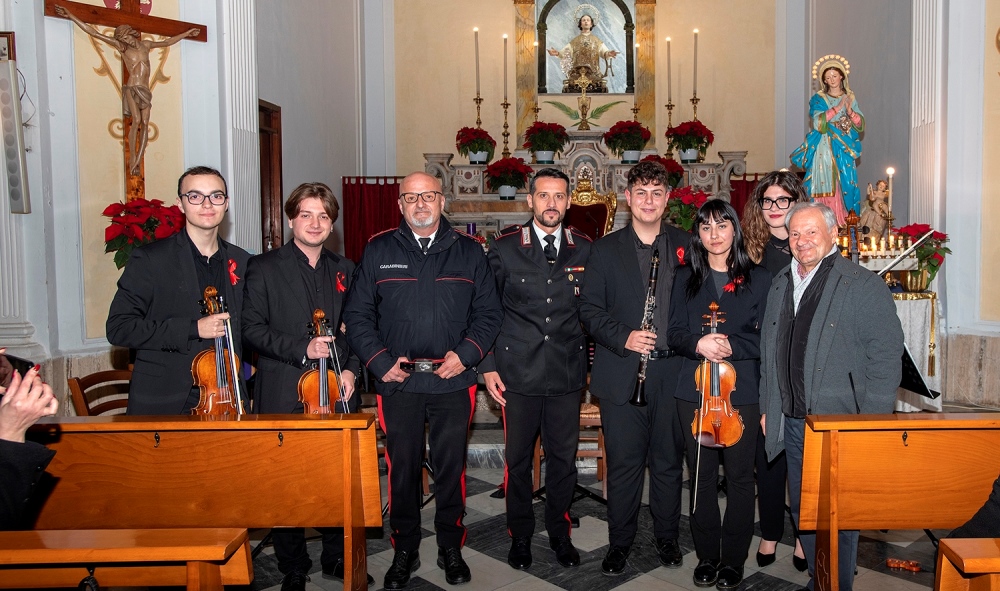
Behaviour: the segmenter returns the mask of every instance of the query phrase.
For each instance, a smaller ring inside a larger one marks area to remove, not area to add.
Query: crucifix
[[[121,80],[124,164],[126,183],[126,197],[128,201],[144,197],[144,154],[147,142],[152,95],[150,84],[150,50],[170,46],[184,39],[205,42],[208,36],[204,26],[180,21],[143,15],[140,11],[141,0],[119,0],[119,9],[104,8],[68,1],[45,0],[45,15],[69,19],[88,34],[118,50],[122,58],[122,76]],[[110,37],[102,34],[93,28],[92,24],[116,27],[114,35]],[[139,31],[169,37],[161,41],[143,40]]]

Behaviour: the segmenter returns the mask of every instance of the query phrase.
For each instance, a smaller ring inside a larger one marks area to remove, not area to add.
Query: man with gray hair
[[[900,380],[904,338],[893,300],[884,282],[876,275],[840,255],[837,245],[837,224],[834,212],[824,204],[803,202],[790,209],[786,221],[793,260],[788,268],[778,273],[771,286],[761,333],[761,380],[760,395],[761,421],[769,461],[786,450],[791,510],[794,523],[799,526],[805,422],[806,415],[841,414],[891,414]],[[839,582],[841,591],[851,591],[856,563],[859,531],[841,531],[839,542]],[[799,532],[811,575],[816,567],[815,532]],[[813,589],[812,578],[807,589]]]

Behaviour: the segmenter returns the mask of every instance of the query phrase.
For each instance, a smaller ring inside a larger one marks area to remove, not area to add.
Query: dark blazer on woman
[[[267,414],[300,412],[297,389],[298,380],[311,364],[303,365],[306,349],[312,337],[307,332],[315,309],[311,308],[297,258],[298,248],[290,241],[278,249],[252,258],[248,264],[243,299],[243,336],[247,345],[259,354],[258,371],[255,378],[254,412]],[[344,301],[355,267],[353,262],[328,250],[324,250],[323,265],[331,265],[327,275],[335,278],[335,284],[323,287],[332,290],[334,310],[324,310],[330,326],[338,336],[335,342],[342,369],[358,374],[359,364],[356,357],[349,355],[344,334],[340,329]]]
[[[136,249],[131,256],[118,283],[118,290],[111,304],[106,326],[107,338],[111,344],[136,349],[136,354],[127,409],[129,415],[168,415],[181,413],[193,385],[191,366],[196,354],[214,345],[213,339],[200,339],[191,323],[202,317],[200,302],[203,298],[187,232],[183,230],[172,236]],[[233,329],[236,352],[240,355],[240,315],[243,293],[241,282],[250,255],[242,249],[219,238],[219,249],[227,267],[224,273],[231,279],[217,288],[227,303]]]
[[[734,406],[757,404],[760,375],[760,329],[771,281],[770,272],[756,265],[751,271],[749,283],[732,292],[725,289],[720,295],[711,276],[707,278],[694,298],[688,299],[686,287],[692,272],[690,266],[683,266],[675,273],[670,305],[668,339],[670,347],[682,357],[681,366],[675,397],[690,402],[700,402],[700,395],[695,384],[694,376],[702,359],[695,351],[699,340],[711,331],[702,315],[710,313],[709,306],[714,300],[719,306],[720,318],[725,320],[717,329],[719,333],[727,335],[734,354],[726,360],[733,365],[737,375],[736,388],[729,399]]]

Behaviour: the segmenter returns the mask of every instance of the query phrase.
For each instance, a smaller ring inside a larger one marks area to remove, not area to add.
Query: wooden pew
[[[987,591],[1000,589],[1000,539],[944,539],[940,543],[935,576],[935,591]]]
[[[189,590],[222,590],[224,585],[248,585],[252,579],[247,530],[234,528],[200,528],[196,529],[43,530],[16,532],[0,532],[0,588],[75,587],[91,573],[102,585],[132,586],[141,585],[186,585]]]
[[[838,590],[837,567],[839,557],[837,538],[839,530],[884,529],[953,529],[968,520],[985,502],[997,477],[1000,454],[1000,414],[953,413],[887,415],[838,415],[810,416],[806,419],[800,528],[817,532],[817,564],[831,565],[816,572],[815,588],[821,591]]]
[[[57,452],[47,471],[58,479],[35,524],[35,529],[44,529],[345,527],[345,589],[366,589],[365,527],[381,527],[380,495],[373,416],[356,415],[246,415],[237,420],[220,420],[209,417],[79,417],[42,421],[29,432],[30,439],[46,444]]]

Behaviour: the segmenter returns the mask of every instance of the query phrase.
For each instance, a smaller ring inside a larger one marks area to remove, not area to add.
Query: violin
[[[311,369],[305,372],[300,378],[297,385],[299,401],[303,403],[304,414],[329,414],[331,410],[331,396],[335,395],[339,398],[342,407],[346,412],[347,406],[346,394],[343,388],[339,361],[334,344],[330,343],[330,352],[329,357],[323,357],[318,360],[318,369]],[[333,336],[323,309],[316,309],[313,314],[313,319],[309,326],[309,336]],[[332,370],[328,366],[328,362],[332,362]]]
[[[742,418],[737,410],[732,407],[730,396],[734,390],[737,376],[734,367],[728,362],[711,362],[706,359],[700,365],[695,374],[695,383],[702,396],[702,402],[694,417],[692,424],[692,434],[701,446],[718,449],[732,446],[741,439],[744,429]],[[709,306],[710,314],[702,316],[709,321],[705,325],[710,327],[710,334],[718,333],[718,324],[726,322],[720,316],[726,313],[718,311],[720,306],[714,301]]]
[[[226,319],[224,323],[224,335],[214,339],[214,346],[198,353],[193,360],[191,369],[194,383],[199,389],[200,396],[198,404],[191,411],[191,415],[201,415],[224,416],[245,414],[238,373],[239,360],[235,353],[232,331],[230,320]],[[203,315],[212,315],[227,312],[227,307],[223,298],[214,286],[207,286],[203,293],[204,299],[200,301]]]

